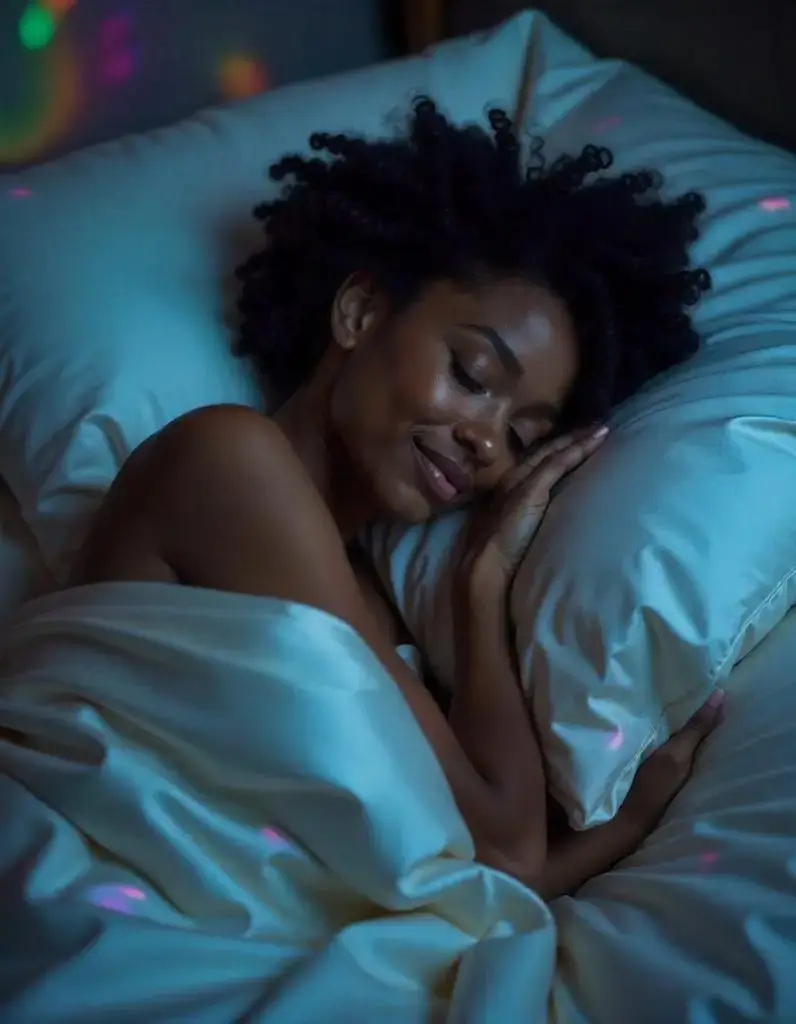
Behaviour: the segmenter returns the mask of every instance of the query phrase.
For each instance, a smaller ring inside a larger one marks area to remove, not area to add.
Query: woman
[[[371,143],[340,135],[314,135],[310,146],[329,158],[288,156],[270,170],[274,180],[290,179],[281,198],[259,207],[269,244],[241,268],[242,349],[286,398],[273,420],[238,406],[203,409],[174,422],[133,454],[108,495],[75,568],[71,585],[111,580],[148,580],[274,597],[316,606],[350,623],[371,647],[400,689],[443,769],[482,862],[512,874],[548,898],[569,891],[631,851],[654,825],[689,774],[695,751],[718,720],[720,699],[712,699],[685,728],[645,762],[619,815],[606,826],[548,843],[544,767],[510,652],[507,595],[513,573],[546,508],[551,487],[598,448],[610,409],[657,373],[694,352],[698,340],[685,311],[710,284],[706,272],[686,269],[702,199],[693,193],[664,203],[650,173],[586,179],[610,166],[611,154],[594,146],[545,168],[537,147],[526,171],[513,127],[502,112],[491,113],[491,132],[454,126],[426,99],[416,102],[405,138]],[[376,515],[417,522],[471,501],[477,503],[455,598],[460,665],[447,718],[395,651],[398,636],[393,615],[351,545],[361,527]]]

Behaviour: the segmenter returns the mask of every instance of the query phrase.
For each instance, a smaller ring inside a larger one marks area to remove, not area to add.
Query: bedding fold
[[[545,1021],[555,958],[555,930],[549,911],[534,894],[507,877],[474,863],[472,842],[436,760],[394,683],[358,635],[344,623],[314,608],[268,599],[152,583],[105,583],[52,594],[28,604],[0,640],[0,798],[5,827],[0,835],[0,884],[6,917],[0,937],[0,1014],[5,1024],[105,1024],[106,1020],[310,1024],[370,1022],[476,1024]]]

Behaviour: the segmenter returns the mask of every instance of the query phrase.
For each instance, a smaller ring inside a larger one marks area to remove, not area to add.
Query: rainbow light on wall
[[[243,54],[231,54],[224,57],[219,64],[218,75],[218,85],[223,96],[229,100],[243,99],[267,90],[269,86],[268,73],[264,64],[254,56]]]
[[[36,162],[63,141],[74,127],[81,112],[84,98],[98,89],[104,92],[124,86],[134,77],[140,63],[141,48],[138,42],[134,15],[125,7],[110,11],[95,24],[90,45],[78,47],[62,27],[64,20],[79,0],[29,0],[19,18],[17,28],[21,80],[16,91],[19,98],[4,110],[0,125],[0,168]],[[222,54],[216,65],[207,69],[214,77],[218,93],[227,101],[241,100],[267,90],[271,85],[267,66],[257,55],[243,51]]]
[[[19,19],[18,33],[21,46],[27,51],[25,63],[29,71],[29,81],[24,83],[26,98],[18,109],[5,112],[0,127],[0,164],[12,165],[33,160],[62,138],[73,125],[78,113],[81,93],[80,71],[77,59],[67,39],[58,32],[63,19],[75,4],[75,0],[40,0],[26,5]]]
[[[28,84],[29,99],[19,109],[10,111],[0,123],[0,163],[11,164],[27,162],[34,159],[60,140],[73,125],[79,111],[81,86],[78,62],[66,38],[57,38],[48,48],[29,54],[31,80]]]

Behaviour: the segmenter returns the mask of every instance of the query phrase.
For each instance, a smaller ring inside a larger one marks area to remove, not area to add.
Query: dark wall
[[[0,0],[0,168],[26,165],[87,144],[169,123],[206,105],[257,89],[361,66],[391,56],[378,0],[34,0]],[[47,12],[54,13],[55,30],[49,43],[39,46],[48,37]],[[27,7],[27,21],[20,22]]]
[[[746,131],[796,150],[796,0],[535,0],[447,0],[447,30],[453,34],[470,32],[490,25],[529,5],[545,11],[557,24],[601,56],[622,58],[638,65],[682,91],[704,107],[733,122]]]

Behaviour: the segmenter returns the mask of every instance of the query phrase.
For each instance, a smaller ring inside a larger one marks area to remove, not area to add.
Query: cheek
[[[435,366],[420,367],[421,372],[401,374],[396,382],[397,386],[396,391],[406,416],[415,424],[420,425],[447,422],[455,406],[456,397],[452,390],[447,374]]]
[[[378,353],[364,353],[358,358],[352,358],[336,381],[332,402],[332,411],[335,428],[349,450],[359,450],[364,457],[368,450],[382,448],[393,441],[398,434],[406,433],[406,424],[412,419],[403,376]]]
[[[335,394],[335,421],[339,427],[345,427],[346,439],[359,445],[387,445],[408,437],[414,428],[451,422],[456,417],[459,394],[450,377],[448,352],[445,346],[413,331],[374,338],[366,348],[361,350],[349,361],[337,383]]]
[[[447,350],[443,345],[430,341],[419,343],[415,340],[396,353],[385,370],[396,411],[410,426],[443,423],[448,421],[454,411],[458,394],[450,377]]]

